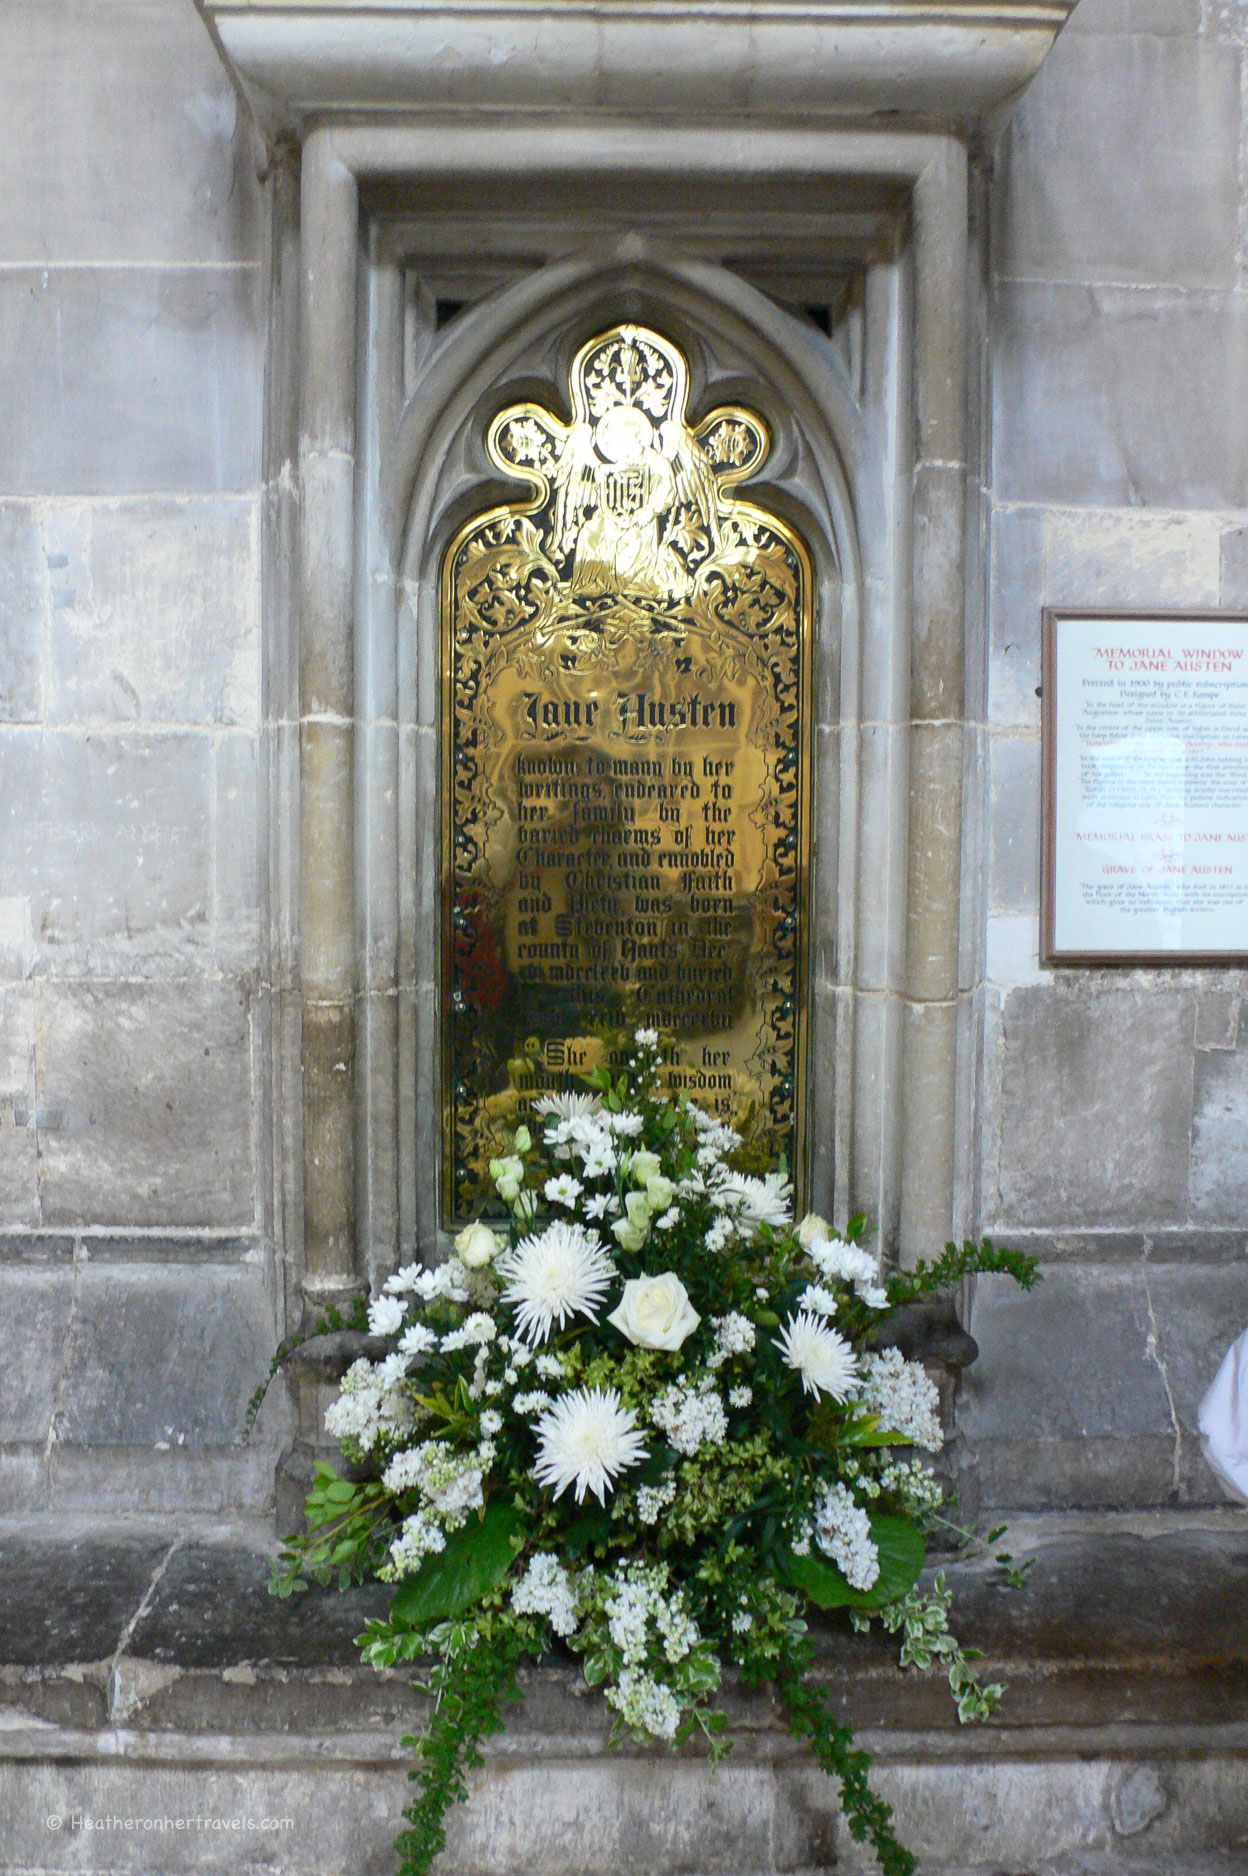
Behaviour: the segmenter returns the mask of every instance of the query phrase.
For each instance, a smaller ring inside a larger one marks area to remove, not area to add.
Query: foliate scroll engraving
[[[791,528],[734,492],[766,460],[771,442],[763,421],[747,408],[723,407],[689,428],[686,361],[675,344],[649,328],[617,326],[583,346],[571,366],[571,424],[535,403],[503,409],[485,439],[495,467],[530,486],[529,497],[480,514],[454,539],[443,561],[445,1215],[455,1220],[484,1201],[499,1127],[517,1125],[551,1081],[602,1056],[605,1035],[629,1020],[656,1020],[677,1039],[671,1081],[801,1167],[806,1003],[805,924],[809,851],[811,568],[806,548]]]

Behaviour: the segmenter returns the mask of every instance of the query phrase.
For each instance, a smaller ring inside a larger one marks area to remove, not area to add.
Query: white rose
[[[607,1318],[635,1346],[670,1351],[677,1350],[700,1321],[679,1278],[672,1271],[653,1278],[644,1275],[626,1282],[619,1307]]]
[[[493,1231],[481,1222],[476,1222],[465,1227],[454,1239],[454,1248],[462,1263],[468,1268],[479,1269],[491,1263],[499,1250],[499,1241]]]
[[[831,1235],[830,1228],[818,1214],[808,1213],[801,1221],[797,1228],[797,1237],[800,1244],[804,1249],[808,1249],[814,1240],[827,1240]]]

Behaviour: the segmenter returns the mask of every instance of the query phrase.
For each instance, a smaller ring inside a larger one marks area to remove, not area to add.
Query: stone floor
[[[372,1588],[278,1604],[266,1592],[272,1533],[265,1525],[78,1525],[66,1520],[7,1526],[0,1534],[0,1871],[145,1876],[228,1870],[232,1876],[386,1876],[405,1793],[403,1735],[421,1722],[422,1701],[406,1676],[360,1668],[352,1639],[386,1595]],[[821,1668],[878,1760],[878,1780],[927,1876],[1243,1876],[1248,1870],[1248,1513],[1016,1521],[1008,1539],[1015,1556],[1033,1559],[1025,1589],[1004,1591],[991,1564],[950,1564],[959,1634],[982,1648],[984,1674],[1009,1682],[1002,1713],[989,1727],[959,1728],[941,1682],[895,1669],[892,1642],[826,1632]],[[715,1775],[695,1753],[608,1752],[604,1709],[571,1667],[556,1663],[530,1674],[525,1703],[490,1752],[471,1805],[455,1818],[446,1876],[658,1876],[794,1876],[834,1866],[846,1876],[875,1868],[839,1824],[833,1788],[793,1747],[766,1704],[729,1699],[743,1736],[729,1763]]]

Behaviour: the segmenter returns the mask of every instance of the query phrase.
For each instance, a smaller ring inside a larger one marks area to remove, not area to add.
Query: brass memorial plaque
[[[444,783],[444,1211],[452,1223],[492,1197],[486,1162],[500,1150],[498,1129],[519,1126],[540,1094],[604,1055],[604,1036],[624,1022],[654,1022],[676,1040],[670,1081],[801,1173],[806,1013],[806,909],[810,832],[812,563],[793,529],[733,492],[765,462],[771,439],[758,415],[728,406],[687,427],[687,361],[671,341],[649,329],[621,324],[584,345],[571,366],[571,424],[532,402],[503,409],[486,437],[491,462],[533,493],[473,518],[450,545],[442,569]]]

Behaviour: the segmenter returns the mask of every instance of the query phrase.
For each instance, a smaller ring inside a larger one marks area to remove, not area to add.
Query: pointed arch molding
[[[492,476],[472,434],[510,392],[558,394],[554,358],[561,330],[583,339],[612,316],[673,321],[706,378],[694,393],[760,398],[789,437],[767,489],[799,516],[828,571],[819,626],[814,1074],[816,1196],[839,1212],[867,1208],[905,1256],[942,1242],[962,1220],[955,1158],[958,1058],[968,234],[967,139],[1022,89],[1071,8],[1066,0],[906,0],[772,7],[717,0],[713,35],[696,6],[417,7],[392,0],[200,0],[203,12],[262,118],[301,137],[298,207],[275,232],[278,282],[271,377],[275,512],[266,613],[271,637],[297,651],[298,766],[275,759],[273,789],[299,831],[288,924],[298,935],[283,1059],[298,1059],[302,1102],[283,1118],[291,1263],[306,1305],[339,1299],[400,1257],[432,1249],[437,1057],[434,683],[428,603],[438,546]],[[541,51],[552,21],[593,26],[598,74],[642,73],[612,110],[585,114]],[[857,284],[857,353],[812,330],[766,281],[821,265]],[[480,300],[412,348],[410,282],[442,255],[463,273],[501,256]],[[741,31],[750,35],[752,86],[775,80],[780,113],[821,73],[824,88],[791,116],[753,114],[744,92],[708,79]],[[642,19],[699,52],[661,102],[649,95]],[[457,48],[436,100],[404,88],[421,34]],[[848,127],[832,115],[842,107],[922,110],[928,129]],[[281,324],[283,257],[298,252],[298,320]],[[283,421],[296,464],[297,513],[282,506]],[[294,530],[293,573],[283,599],[284,527]],[[284,405],[282,332],[292,330],[289,398]],[[488,95],[502,46],[510,90]]]

